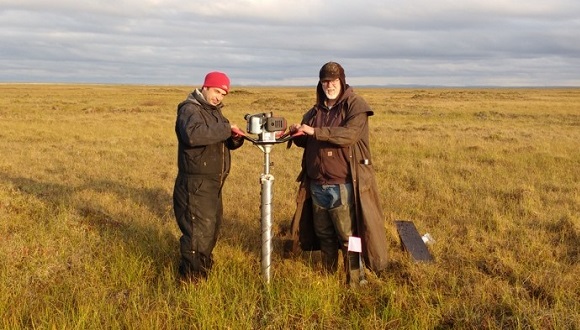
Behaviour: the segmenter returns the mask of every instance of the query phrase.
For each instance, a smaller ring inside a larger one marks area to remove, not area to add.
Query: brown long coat
[[[346,146],[348,155],[350,159],[350,168],[355,194],[354,202],[356,211],[356,231],[361,239],[364,262],[372,271],[379,272],[387,267],[387,245],[385,227],[385,222],[381,206],[379,192],[375,177],[369,145],[368,117],[361,128],[356,130],[350,130],[339,127],[335,131],[333,127],[315,129],[315,135],[317,139],[331,142],[340,145]],[[303,251],[312,251],[321,249],[313,228],[312,200],[309,193],[308,182],[303,158],[302,171],[298,178],[300,184],[296,200],[297,206],[291,225],[290,238],[286,241],[284,246],[286,254],[297,254]],[[347,84],[346,89],[338,104],[344,113],[344,123],[358,115],[372,116],[373,112],[362,98],[356,95]],[[318,104],[304,115],[302,123],[310,124],[315,116],[317,109],[321,104]],[[293,142],[300,147],[305,145],[305,139],[310,138],[305,136]]]

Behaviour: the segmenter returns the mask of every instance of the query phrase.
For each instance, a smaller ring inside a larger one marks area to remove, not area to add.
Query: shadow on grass
[[[179,234],[174,218],[172,206],[172,195],[160,188],[153,189],[128,186],[124,184],[108,180],[93,181],[77,186],[70,186],[63,184],[39,181],[22,177],[13,177],[4,173],[0,175],[0,180],[12,183],[17,191],[44,201],[48,206],[56,209],[63,206],[79,217],[77,221],[91,230],[98,231],[101,236],[112,240],[111,245],[123,245],[133,254],[150,258],[155,264],[157,274],[161,274],[166,267],[176,268],[179,257]],[[225,216],[217,245],[224,244],[242,250],[259,261],[261,257],[262,240],[260,218],[252,226],[241,220]],[[272,253],[273,263],[287,258],[317,269],[319,261],[319,254],[305,252],[297,256],[285,257],[283,245],[287,235],[290,219],[273,221],[272,236]],[[127,200],[138,208],[134,213],[113,209],[118,202],[105,205],[98,201],[80,201],[76,195],[86,189],[94,193],[113,194],[122,205]],[[410,280],[406,263],[395,259],[390,262],[387,273],[405,283]],[[391,242],[391,255],[397,247],[396,242]],[[151,213],[151,219],[141,219],[147,212]]]
[[[90,230],[99,232],[100,236],[112,241],[110,245],[121,245],[134,254],[154,261],[157,274],[161,274],[166,267],[177,268],[179,256],[179,233],[174,218],[171,194],[160,188],[131,187],[125,184],[108,180],[95,180],[76,186],[50,182],[45,182],[23,177],[15,177],[0,172],[0,180],[11,183],[19,193],[33,197],[42,201],[50,208],[55,210],[64,208],[75,215],[74,219]],[[241,221],[229,218],[224,218],[219,240],[217,244],[229,244],[259,258],[261,250],[260,226],[259,222],[254,226],[249,226]],[[79,198],[79,194],[88,190],[92,194],[106,194],[116,196],[108,205],[104,205],[102,201]],[[135,213],[127,211],[126,204],[135,205]],[[273,247],[278,246],[277,237],[273,237]],[[116,205],[121,205],[123,210],[114,209]],[[274,254],[279,253],[275,249]]]
[[[73,215],[72,219],[92,231],[97,231],[101,237],[112,240],[111,246],[122,245],[131,253],[138,256],[148,258],[154,262],[157,274],[162,273],[165,266],[173,266],[177,257],[178,246],[175,234],[163,224],[172,219],[171,196],[161,189],[136,188],[121,184],[117,182],[103,180],[91,182],[77,186],[72,186],[50,182],[43,182],[28,178],[11,176],[3,172],[0,176],[0,180],[11,183],[16,191],[25,196],[30,196],[40,200],[56,215],[61,209]],[[85,190],[91,190],[92,192],[114,194],[121,203],[127,199],[140,208],[134,214],[113,209],[117,202],[107,205],[103,205],[98,201],[81,201],[75,195]],[[157,224],[148,219],[142,219],[144,213],[143,208],[152,214],[152,219],[161,220]]]

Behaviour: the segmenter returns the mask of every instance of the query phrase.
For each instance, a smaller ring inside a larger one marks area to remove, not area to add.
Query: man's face
[[[203,88],[202,89],[202,94],[207,102],[211,104],[212,105],[216,106],[221,103],[226,94],[227,94],[226,91],[220,88],[210,87],[205,87]]]
[[[336,79],[330,80],[324,79],[326,80],[321,80],[321,82],[322,88],[326,96],[329,100],[335,100],[339,95],[341,91],[341,88],[340,79]]]

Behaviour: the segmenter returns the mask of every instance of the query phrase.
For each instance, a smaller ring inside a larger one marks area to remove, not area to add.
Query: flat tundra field
[[[389,268],[380,274],[368,273],[369,284],[354,290],[343,285],[344,274],[327,275],[322,272],[318,252],[283,258],[281,240],[285,237],[294,209],[302,150],[282,144],[274,146],[271,153],[273,183],[273,246],[271,283],[265,284],[260,273],[260,175],[263,170],[263,152],[248,142],[233,153],[233,166],[224,188],[224,224],[214,254],[216,264],[208,281],[184,285],[176,279],[179,233],[172,211],[172,192],[176,171],[176,140],[174,130],[176,106],[196,86],[0,84],[0,329],[369,329],[580,329],[580,88],[487,88],[353,88],[368,101],[375,115],[370,118],[372,161],[377,175],[384,212],[384,232],[389,243]],[[244,114],[270,112],[295,124],[315,102],[315,87],[285,88],[235,86],[225,100],[224,115],[245,129]],[[398,220],[412,221],[421,235],[429,233],[435,242],[427,246],[435,262],[417,264],[403,248],[394,223]]]

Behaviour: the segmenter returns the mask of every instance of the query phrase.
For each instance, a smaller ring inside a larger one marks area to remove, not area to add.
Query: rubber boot
[[[333,223],[329,215],[328,210],[313,203],[313,219],[315,235],[319,238],[323,269],[330,273],[334,273],[337,271],[338,261],[338,242]]]
[[[338,236],[340,246],[342,251],[346,278],[346,284],[350,286],[358,286],[360,270],[358,260],[358,253],[348,251],[349,238],[353,235],[353,229],[354,209],[347,205],[341,205],[328,210]]]
[[[359,261],[359,253],[355,252],[347,251],[347,256],[345,259],[347,279],[347,285],[351,287],[355,288],[360,286],[361,280],[365,276],[361,276],[361,269]]]
[[[182,257],[178,268],[180,276],[183,281],[196,282],[202,280],[207,279],[210,270],[211,270],[213,263],[212,257],[207,257],[202,254],[195,251],[189,251],[191,252],[182,255],[189,257],[187,259]]]

